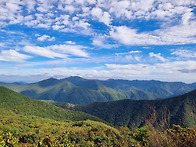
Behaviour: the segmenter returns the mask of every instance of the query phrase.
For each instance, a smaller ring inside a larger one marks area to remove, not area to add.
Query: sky
[[[0,81],[9,82],[15,82],[20,81],[29,82],[33,82],[52,77],[57,78],[63,78],[71,76],[79,76],[89,79],[117,79],[140,80],[154,80],[167,81],[171,82],[176,81],[190,83],[196,82],[196,0],[0,0]]]

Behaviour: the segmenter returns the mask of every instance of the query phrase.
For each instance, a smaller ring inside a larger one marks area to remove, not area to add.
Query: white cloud
[[[46,24],[42,23],[40,23],[35,27],[39,28],[43,28],[48,29],[50,28],[50,24],[44,23]]]
[[[97,36],[93,38],[93,42],[92,43],[93,45],[98,47],[101,48],[107,48],[105,49],[115,48],[119,46],[116,44],[111,44],[107,43],[108,41],[107,42],[108,37],[106,36]]]
[[[64,43],[69,44],[73,45],[77,43],[72,41],[67,41]]]
[[[141,53],[143,51],[135,50],[136,51],[133,50],[128,52],[122,53],[114,53],[117,55],[121,55],[134,54]]]
[[[152,59],[153,57],[163,62],[167,61],[166,60],[165,58],[161,56],[161,53],[156,54],[152,52],[150,53],[149,54],[149,55]]]
[[[17,11],[21,10],[21,6],[20,5],[22,2],[20,0],[16,0],[14,1],[9,1],[5,3],[6,8],[10,9],[9,10],[9,11],[14,12],[19,12]]]
[[[24,54],[22,54],[14,50],[4,50],[0,52],[0,61],[9,61],[18,62],[22,62],[32,57]]]
[[[192,57],[190,58],[196,58],[196,51],[192,50],[179,49],[179,50],[174,51],[170,54],[176,55],[180,57],[184,57],[188,58]]]
[[[130,51],[129,53],[133,54],[137,53],[141,53],[142,51],[137,50],[135,51]]]
[[[60,30],[64,28],[64,26],[62,25],[54,25],[52,26],[53,30]]]
[[[63,77],[76,75],[81,76],[87,78],[99,78],[103,79],[112,78],[135,80],[135,79],[142,80],[150,80],[155,79],[153,80],[172,81],[180,81],[187,82],[191,83],[196,81],[195,73],[196,61],[174,61],[176,62],[156,63],[152,65],[148,64],[124,64],[126,65],[118,64],[106,64],[106,67],[97,67],[87,68],[75,67],[67,68],[59,67],[55,67],[55,71],[53,68],[42,68],[38,70],[37,69],[27,70],[22,71],[22,74],[19,70],[15,72],[23,75],[30,75],[33,73],[36,75],[47,73],[46,75],[49,76],[61,75]],[[10,73],[10,70],[6,72]]]
[[[187,71],[195,71],[196,63],[196,61],[177,61],[173,62],[157,63],[156,63],[152,65],[148,64],[128,64],[124,65],[118,64],[106,64],[107,69],[108,68],[111,75],[119,75],[117,76],[126,79],[133,79],[150,80],[155,79],[153,80],[172,81],[182,81],[191,83],[192,82],[196,81],[195,72],[183,72],[185,68],[186,70]]]
[[[189,25],[190,19],[193,18],[194,14],[193,13],[189,11],[190,12],[186,12],[186,13],[182,15],[182,24],[185,25]]]
[[[131,18],[133,13],[132,12],[129,8],[130,8],[130,2],[128,1],[117,1],[119,2],[115,1],[112,1],[111,6],[109,10],[109,12],[114,14],[117,18],[124,17],[131,19],[129,18]]]
[[[34,0],[23,0],[26,5],[27,5],[27,9],[29,12],[34,10],[36,3]]]
[[[37,39],[37,40],[42,41],[55,41],[55,37],[51,37],[47,35],[43,34],[45,35],[43,35],[38,38]]]
[[[196,31],[195,27],[196,25],[196,21],[191,21],[187,22],[188,18],[186,21],[186,23],[187,25],[182,24],[166,28],[164,28],[149,32],[138,33],[138,30],[129,28],[126,26],[115,26],[111,28],[110,34],[111,38],[112,38],[125,45],[162,45],[181,44],[191,44],[196,43],[196,36],[195,38]]]
[[[50,58],[67,58],[68,55],[71,56],[83,57],[87,57],[89,56],[87,52],[83,50],[87,47],[76,45],[53,45],[51,46],[44,47],[34,46],[26,46],[24,47],[24,51],[29,53],[45,57]]]
[[[5,44],[0,42],[0,47],[4,47],[5,45]]]
[[[191,6],[195,6],[196,2],[192,0],[186,0],[186,2],[183,0],[179,1],[173,0],[148,0],[126,1],[115,0],[117,1],[113,1],[109,2],[109,12],[113,14],[115,17],[120,18],[130,19],[131,20],[136,18],[139,19],[145,19],[147,20],[152,19],[156,19],[167,20],[171,19],[171,21],[175,21],[170,18],[174,18],[178,16],[179,15],[183,15],[186,10]],[[105,6],[106,4],[108,2],[105,2]]]
[[[66,58],[67,56],[63,54],[59,53],[56,53],[56,52],[43,47],[35,46],[25,46],[24,49],[24,51],[29,53],[45,57],[50,58],[58,58],[56,57],[61,58]]]
[[[43,12],[50,12],[48,11],[54,7],[53,4],[57,1],[55,0],[38,0],[37,5],[38,6],[37,9],[38,11]]]
[[[80,21],[75,21],[75,27],[79,27],[87,30],[90,25],[89,23],[84,21],[85,20],[78,20]]]
[[[155,36],[143,33],[137,33],[137,30],[128,28],[129,27],[124,26],[120,26],[118,27],[113,27],[111,31],[110,30],[110,34],[111,38],[112,38],[118,41],[123,44],[128,45],[137,45],[154,44],[158,44],[160,43],[159,38],[158,36]]]
[[[109,17],[111,17],[109,13],[107,12],[103,12],[101,8],[95,7],[97,8],[93,8],[91,12],[92,16],[96,17],[99,21],[105,23],[107,25],[109,25],[111,21],[111,18]]]
[[[49,46],[46,48],[56,51],[58,51],[62,53],[75,56],[82,57],[87,57],[89,56],[87,52],[83,50],[86,48],[86,47],[78,45],[51,45],[53,46]]]
[[[97,20],[103,23],[112,28],[110,32],[112,38],[119,40],[122,44],[131,45],[150,44],[156,45],[157,44],[176,44],[195,43],[194,30],[195,23],[194,20],[195,15],[193,11],[194,7],[196,4],[195,0],[171,0],[141,0],[133,1],[123,0],[125,1],[117,0],[110,0],[106,1],[102,0],[80,0],[76,1],[72,0],[37,0],[39,1],[31,0],[19,0],[11,1],[1,0],[0,5],[0,24],[6,25],[9,24],[18,24],[25,25],[29,27],[50,29],[50,28],[64,32],[83,33],[81,34],[92,35],[91,20]],[[138,30],[130,28],[126,26],[117,27],[113,26],[113,22],[117,22],[121,24],[125,20],[129,20],[130,22],[135,19],[149,20],[151,19],[162,20],[162,28],[155,31],[150,32],[138,33]],[[127,31],[132,34],[128,36],[127,40],[124,36],[123,33],[119,33],[120,29],[121,30]],[[179,22],[177,21],[181,21],[181,24],[172,27],[173,24]],[[115,36],[119,35],[118,34],[126,39],[119,39]],[[55,7],[56,4],[59,7]],[[178,33],[181,33],[176,37]],[[36,8],[39,12],[34,9]],[[28,11],[26,14],[26,10]]]

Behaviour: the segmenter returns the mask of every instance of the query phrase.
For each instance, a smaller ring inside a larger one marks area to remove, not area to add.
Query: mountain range
[[[196,126],[196,90],[191,91],[191,92],[171,98],[154,100],[129,100],[131,99],[108,102],[98,102],[87,105],[77,105],[71,108],[71,109],[84,112],[100,118],[113,125],[118,127],[123,126],[128,127],[132,129],[140,127],[146,124],[146,123],[150,123],[155,126],[158,125],[163,128],[163,127],[170,127],[175,124],[185,127],[192,127]],[[67,107],[67,104],[58,104],[58,106],[63,107]]]
[[[116,80],[112,79],[106,80],[92,80],[86,79],[79,77],[75,76],[59,80],[54,78],[47,79],[39,82],[27,84],[23,83],[8,83],[0,82],[0,86],[3,86],[13,90],[31,98],[35,99],[44,100],[51,100],[61,102],[66,102],[74,104],[89,104],[95,102],[101,101],[102,102],[120,100],[124,99],[145,100],[149,100],[163,98],[167,98],[173,96],[177,96],[177,95],[186,93],[196,88],[196,83],[188,84],[180,82],[164,82],[152,80],[148,81],[142,80],[135,80],[131,81],[127,80]]]

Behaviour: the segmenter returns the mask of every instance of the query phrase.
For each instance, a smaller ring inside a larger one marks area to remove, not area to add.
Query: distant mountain
[[[36,116],[50,119],[62,121],[73,120],[73,121],[80,120],[86,120],[88,119],[98,121],[103,121],[100,119],[95,117],[88,114],[86,114],[82,112],[77,112],[65,109],[60,108],[55,106],[38,100],[34,100],[4,87],[0,87],[0,113],[4,113],[6,112],[24,115],[29,116]]]
[[[153,96],[152,99],[161,98],[167,98],[172,96],[176,96],[180,94],[184,94],[195,89],[196,89],[196,83],[188,84],[181,82],[165,82],[153,80],[131,80],[133,81],[116,79],[102,80],[90,80],[84,79],[80,77],[69,77],[64,79],[62,79],[68,81],[78,86],[92,89],[96,89],[97,86],[96,83],[99,83],[114,90],[119,91],[129,91],[133,89],[137,89],[154,94],[154,98]],[[142,99],[144,98],[139,98]]]
[[[97,102],[92,104],[86,105],[79,105],[72,108],[75,110],[84,112],[98,117],[115,126],[126,126],[132,129],[143,126],[148,119],[152,124],[164,122],[166,125],[171,126],[172,124],[176,124],[180,125],[184,127],[191,127],[196,126],[196,89],[186,94],[166,99],[152,100],[124,100],[109,102]],[[66,106],[61,104],[58,106]]]
[[[189,84],[189,86],[195,89],[196,89],[196,81],[195,83]]]
[[[142,80],[141,81],[137,80],[130,81],[126,80],[112,80],[112,79],[110,80],[102,81],[103,84],[116,90],[121,90],[125,91],[130,90],[131,87],[135,87],[135,88],[139,89],[152,93],[156,94],[159,98],[165,98],[173,96],[177,96],[177,95],[186,93],[194,89],[196,89],[196,85],[184,84],[186,83],[178,82],[164,82],[152,80],[148,81]]]
[[[177,95],[186,93],[196,88],[196,83],[191,84],[187,84],[179,82],[169,82],[153,81],[155,80],[149,81],[142,81],[136,80],[132,81],[126,80],[112,80],[114,79],[106,80],[90,80],[79,77],[75,77],[70,77],[63,79],[59,80],[54,78],[47,79],[39,82],[27,84],[15,83],[6,83],[0,82],[0,86],[4,86],[29,97],[35,99],[46,100],[50,100],[62,102],[66,102],[76,104],[89,104],[95,102],[102,101],[102,102],[119,100],[126,99],[145,100],[149,100],[161,98],[167,98],[173,96],[177,96]]]

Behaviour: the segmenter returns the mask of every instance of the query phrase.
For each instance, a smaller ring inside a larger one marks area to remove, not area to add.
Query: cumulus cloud
[[[111,31],[110,30],[110,34],[111,38],[112,38],[123,44],[128,45],[139,45],[154,44],[158,44],[162,43],[160,41],[160,37],[158,36],[152,35],[145,33],[137,33],[137,30],[136,29],[132,29],[125,26],[116,26],[118,27],[113,27]]]
[[[27,10],[30,12],[34,10],[36,3],[34,0],[23,0],[24,4],[27,6]]]
[[[38,36],[37,40],[42,41],[55,41],[55,37],[51,37],[47,35],[43,35],[39,37]]]
[[[14,50],[2,50],[0,53],[0,61],[8,61],[19,62],[23,62],[28,59],[32,57],[24,54],[22,54]]]
[[[96,17],[99,21],[105,23],[107,25],[109,25],[111,21],[111,18],[109,17],[111,17],[109,13],[107,12],[103,12],[101,8],[97,7],[93,8],[91,12],[92,16]]]
[[[182,25],[182,24],[166,28],[155,30],[155,31],[139,33],[138,30],[130,28],[126,26],[116,26],[111,28],[110,34],[111,38],[112,38],[125,45],[162,45],[181,44],[189,44],[196,43],[196,37],[195,39],[196,29],[193,27],[196,25],[196,21],[192,21],[187,25]]]
[[[126,45],[137,45],[144,44],[142,45],[151,44],[155,45],[158,44],[176,44],[195,43],[195,31],[194,26],[196,25],[194,19],[195,15],[193,11],[196,2],[192,0],[157,0],[144,0],[132,1],[110,0],[106,1],[100,0],[80,0],[76,1],[72,0],[64,1],[66,0],[37,0],[39,1],[31,0],[17,0],[13,1],[1,0],[0,5],[0,24],[6,25],[11,24],[16,24],[25,25],[29,27],[38,28],[51,29],[65,32],[84,33],[82,34],[92,35],[93,25],[91,20],[96,20],[105,24],[111,29],[110,33],[111,37]],[[127,26],[115,26],[114,23],[120,23],[127,20],[131,22],[133,19],[149,20],[153,19],[154,20],[162,21],[162,28],[151,32],[143,32],[138,33],[138,30]],[[116,36],[120,35],[123,39]],[[127,38],[124,37],[128,34]],[[127,30],[130,33],[126,33]]]

